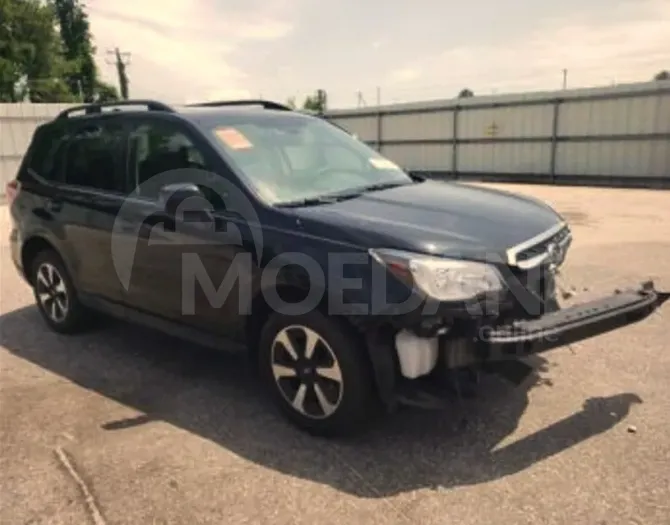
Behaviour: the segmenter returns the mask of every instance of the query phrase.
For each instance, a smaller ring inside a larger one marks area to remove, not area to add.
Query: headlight
[[[441,301],[464,301],[483,293],[501,291],[503,287],[502,279],[498,271],[490,264],[431,256],[395,250],[377,249],[370,249],[369,254],[387,268],[391,273],[432,298]]]

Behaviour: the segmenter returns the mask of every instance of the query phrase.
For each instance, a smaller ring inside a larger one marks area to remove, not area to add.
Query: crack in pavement
[[[68,456],[67,452],[61,447],[57,447],[54,451],[59,462],[71,478],[78,486],[83,496],[89,513],[93,521],[94,525],[108,525],[100,510],[93,494],[86,483],[76,470],[73,463]]]

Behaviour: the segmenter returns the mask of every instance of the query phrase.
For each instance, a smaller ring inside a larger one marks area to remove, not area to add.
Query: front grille
[[[543,240],[536,244],[521,251],[516,254],[516,259],[517,263],[530,260],[547,252],[548,246],[553,243],[563,247],[570,242],[570,238],[571,236],[569,228],[566,226],[549,238]]]
[[[527,271],[516,268],[510,268],[507,283],[513,307],[510,316],[515,319],[524,319],[538,317],[554,310],[556,306],[556,285],[554,273],[545,264]]]

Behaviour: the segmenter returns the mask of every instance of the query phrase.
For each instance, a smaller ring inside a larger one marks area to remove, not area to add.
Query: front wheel
[[[342,322],[314,311],[300,316],[289,316],[276,313],[271,316],[264,327],[260,338],[259,363],[262,378],[275,401],[286,417],[297,426],[312,434],[326,436],[350,434],[361,429],[377,411],[373,382],[364,346],[351,327]]]

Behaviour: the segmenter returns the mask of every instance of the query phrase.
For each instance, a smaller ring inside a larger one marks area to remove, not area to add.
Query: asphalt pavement
[[[41,322],[30,291],[12,267],[3,233],[0,264],[0,524],[32,524],[288,524],[512,524],[667,525],[670,521],[670,346],[666,335],[670,324],[670,303],[642,322],[587,341],[551,351],[530,361],[535,371],[519,386],[493,375],[485,377],[478,397],[444,412],[403,411],[381,421],[369,434],[347,440],[331,441],[309,437],[285,423],[264,398],[245,360],[235,355],[216,353],[140,328],[113,321],[92,332],[72,337],[53,334]],[[670,291],[670,193],[659,191],[519,186],[498,186],[538,197],[554,205],[573,226],[574,242],[563,273],[565,283],[578,291],[572,303],[653,277],[661,290]],[[9,232],[7,207],[0,207],[0,232]]]

